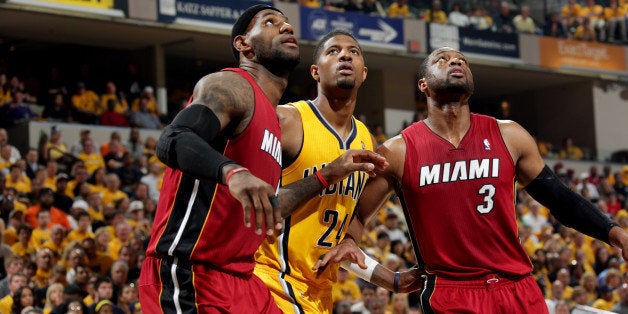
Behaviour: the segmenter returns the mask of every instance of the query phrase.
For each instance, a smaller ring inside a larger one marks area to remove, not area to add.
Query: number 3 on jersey
[[[478,194],[484,196],[483,201],[484,202],[476,207],[476,208],[478,212],[482,214],[486,214],[490,212],[493,208],[494,207],[494,203],[493,198],[495,194],[495,187],[490,184],[486,184],[488,185],[484,185],[479,189]]]
[[[331,248],[334,243],[326,241],[327,238],[332,232],[335,228],[338,222],[338,218],[339,214],[338,211],[331,209],[326,209],[323,216],[323,222],[329,225],[327,229],[319,239],[316,244],[319,246]],[[349,214],[346,214],[336,235],[335,240],[336,245],[340,240],[341,235],[346,223],[347,218]]]

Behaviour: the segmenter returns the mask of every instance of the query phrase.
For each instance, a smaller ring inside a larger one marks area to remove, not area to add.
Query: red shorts
[[[142,267],[139,282],[139,296],[143,312],[152,314],[165,313],[265,313],[281,314],[280,310],[275,303],[267,286],[255,275],[245,278],[236,276],[199,264],[186,265],[175,260],[160,259],[152,257],[146,257]]]
[[[421,303],[424,313],[481,313],[485,314],[498,313],[511,314],[548,313],[548,309],[540,289],[532,276],[526,276],[513,280],[499,277],[494,275],[488,276],[484,279],[467,281],[446,279],[432,275],[428,275],[421,296]]]

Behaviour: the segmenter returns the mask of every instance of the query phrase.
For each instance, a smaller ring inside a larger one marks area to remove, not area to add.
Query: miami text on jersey
[[[499,175],[499,158],[493,158],[491,159],[488,158],[479,160],[478,159],[463,161],[459,161],[452,163],[449,162],[441,164],[427,165],[421,167],[419,185],[421,187],[428,185],[442,183],[453,182],[461,180],[469,180],[492,177],[496,179]]]
[[[363,189],[366,182],[366,173],[362,172],[355,172],[344,180],[330,186],[322,191],[318,196],[331,195],[336,194],[342,196],[349,196],[356,201],[359,197]],[[308,176],[312,173],[316,172],[319,167],[314,166],[310,169],[305,169],[303,175],[304,178]],[[319,168],[323,168],[326,164],[322,164]]]
[[[277,137],[267,129],[265,129],[262,143],[260,149],[266,152],[272,156],[277,162],[281,167],[282,163],[281,144]]]

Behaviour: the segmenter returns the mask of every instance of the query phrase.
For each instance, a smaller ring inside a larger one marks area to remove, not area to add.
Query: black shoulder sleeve
[[[569,189],[546,165],[539,175],[529,184],[525,188],[528,193],[536,200],[548,208],[552,214],[563,224],[567,226],[575,229],[583,233],[609,243],[609,233],[611,228],[618,225],[598,209],[598,208],[578,194]]]
[[[158,158],[167,165],[172,168],[181,170],[185,174],[198,178],[207,179],[222,183],[222,168],[226,165],[234,162],[217,151],[210,144],[220,131],[220,122],[212,110],[205,106],[195,104],[185,108],[174,118],[173,122],[164,129],[157,143],[156,152]]]

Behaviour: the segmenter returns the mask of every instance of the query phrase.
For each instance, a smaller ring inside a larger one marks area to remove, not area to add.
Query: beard
[[[257,40],[253,40],[254,44],[254,52],[259,64],[262,65],[274,73],[277,71],[293,71],[300,62],[300,55],[289,52],[279,49],[273,48],[273,46],[266,45]]]
[[[432,88],[435,91],[440,94],[469,94],[469,95],[473,94],[474,88],[473,83],[468,80],[452,82],[448,77],[443,81],[435,81]]]
[[[337,86],[342,89],[352,89],[356,86],[356,82],[355,79],[346,77],[342,77],[337,80]]]

